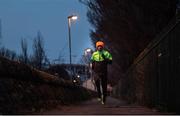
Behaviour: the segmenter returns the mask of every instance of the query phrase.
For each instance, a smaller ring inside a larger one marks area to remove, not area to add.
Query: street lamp
[[[90,48],[88,48],[84,50],[85,62],[88,64],[85,64],[89,67],[88,68],[86,71],[86,78],[85,76],[86,80],[85,78],[86,83],[84,84],[86,84],[86,88],[87,88],[87,84],[88,74],[90,73],[89,77],[90,76],[91,78],[91,74],[90,71],[91,73],[90,68],[91,68],[90,63],[91,56],[93,52],[94,51]]]
[[[94,51],[90,48],[86,48],[88,49],[85,49],[85,55],[90,54]]]
[[[70,29],[71,25],[71,21],[76,20],[77,20],[78,17],[75,15],[71,15],[69,16],[68,17],[68,26],[69,40],[69,53],[70,57],[69,55],[70,60],[69,58],[70,62],[70,71],[71,69],[71,61],[72,63],[71,56],[71,30]]]
[[[85,57],[87,63],[90,63],[90,59],[93,52],[94,51],[90,48],[86,48],[88,49],[85,49],[84,53]]]

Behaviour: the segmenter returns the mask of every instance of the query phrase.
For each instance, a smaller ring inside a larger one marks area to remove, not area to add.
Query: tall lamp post
[[[71,21],[76,20],[77,20],[78,17],[75,15],[71,15],[67,17],[68,19],[68,26],[69,40],[69,56],[70,60],[69,58],[70,62],[70,70],[72,70],[71,67],[72,60],[71,55],[71,28],[70,30],[71,25]]]

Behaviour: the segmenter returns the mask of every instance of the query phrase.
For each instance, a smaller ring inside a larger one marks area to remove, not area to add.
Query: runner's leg
[[[106,75],[102,75],[101,81],[102,80],[101,82],[102,84],[103,97],[103,101],[105,104],[107,93],[107,76]]]
[[[101,98],[101,94],[100,85],[100,80],[98,78],[95,82],[98,94],[98,98]]]

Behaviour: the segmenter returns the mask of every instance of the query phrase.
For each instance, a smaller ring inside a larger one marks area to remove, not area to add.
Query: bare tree
[[[92,41],[95,46],[95,42],[103,38],[103,40],[106,44],[107,49],[109,49],[113,56],[113,68],[118,74],[123,76],[126,71],[133,62],[133,61],[138,55],[147,45],[168,23],[174,15],[176,10],[175,3],[176,0],[150,0],[152,1],[144,0],[78,0],[82,3],[87,6],[88,10],[87,14],[88,20],[94,29],[92,30],[90,34]],[[117,74],[113,72],[112,75]]]
[[[0,50],[0,56],[6,56],[6,50],[3,46]]]
[[[17,54],[15,52],[4,47],[3,47],[1,48],[0,49],[0,56],[2,56],[7,58],[11,60],[13,60],[17,59]]]
[[[27,47],[28,47],[26,39],[21,38],[23,39],[21,39],[21,44],[22,54],[20,56],[20,61],[21,61],[26,64],[28,63],[28,58]]]
[[[44,43],[43,38],[40,32],[41,31],[38,31],[37,35],[38,36],[34,38],[33,47],[33,53],[32,60],[33,64],[36,68],[41,69],[44,61],[45,61],[46,57],[44,47]]]

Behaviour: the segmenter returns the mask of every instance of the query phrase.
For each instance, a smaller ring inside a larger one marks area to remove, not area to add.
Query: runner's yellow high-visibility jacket
[[[112,61],[112,56],[108,51],[104,50],[100,51],[95,51],[92,55],[91,59],[92,63],[92,68],[94,71],[95,72],[99,74],[106,74],[107,72],[107,64],[111,63]]]
[[[100,51],[96,51],[92,54],[91,61],[100,62],[98,61],[111,60],[112,62],[112,56],[108,51],[104,50]]]

